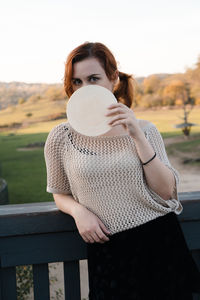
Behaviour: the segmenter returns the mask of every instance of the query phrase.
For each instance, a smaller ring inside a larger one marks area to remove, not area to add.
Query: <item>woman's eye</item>
[[[90,80],[90,81],[95,82],[100,78],[95,77],[91,77]]]
[[[82,82],[78,79],[74,79],[76,80],[73,80],[73,84],[76,85],[78,85]]]

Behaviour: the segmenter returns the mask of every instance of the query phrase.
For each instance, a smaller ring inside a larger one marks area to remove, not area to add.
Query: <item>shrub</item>
[[[140,106],[147,108],[162,106],[162,99],[159,95],[155,94],[146,94],[148,95],[144,95],[141,99],[140,102]]]

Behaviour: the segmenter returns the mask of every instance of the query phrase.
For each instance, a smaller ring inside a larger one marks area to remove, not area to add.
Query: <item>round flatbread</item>
[[[78,132],[84,135],[91,136],[97,136],[105,133],[112,128],[108,123],[113,116],[104,116],[108,111],[107,107],[114,103],[117,103],[117,100],[112,92],[106,88],[96,85],[88,85],[75,91],[69,99],[67,105],[67,115],[68,121],[73,128]]]

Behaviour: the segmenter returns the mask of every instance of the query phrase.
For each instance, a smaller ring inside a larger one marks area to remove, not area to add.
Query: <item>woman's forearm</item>
[[[67,214],[72,215],[70,216],[75,217],[75,214],[78,208],[82,207],[82,205],[74,199],[72,195],[58,194],[53,194],[54,199],[57,207],[58,207],[58,209]]]
[[[166,200],[170,199],[172,195],[175,182],[175,179],[173,174],[167,166],[165,166],[163,162],[156,156],[155,158],[146,165],[143,166],[143,168],[147,183],[150,188],[164,199]],[[142,130],[141,130],[134,139],[134,140],[138,154],[140,158],[140,159],[143,163],[149,160],[154,154],[155,153],[153,148],[146,138]]]

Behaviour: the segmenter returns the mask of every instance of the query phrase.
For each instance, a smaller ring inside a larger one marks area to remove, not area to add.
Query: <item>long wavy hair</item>
[[[114,73],[117,69],[117,63],[114,56],[110,50],[103,44],[98,42],[93,43],[91,42],[85,42],[77,47],[69,53],[65,63],[64,84],[64,90],[69,98],[73,93],[72,81],[73,71],[73,64],[80,61],[84,60],[84,59],[92,57],[97,59],[103,68],[109,80],[113,80]],[[130,108],[134,100],[134,92],[135,82],[132,74],[122,73],[124,72],[119,72],[119,80],[114,89],[113,93],[119,102],[122,102]]]

